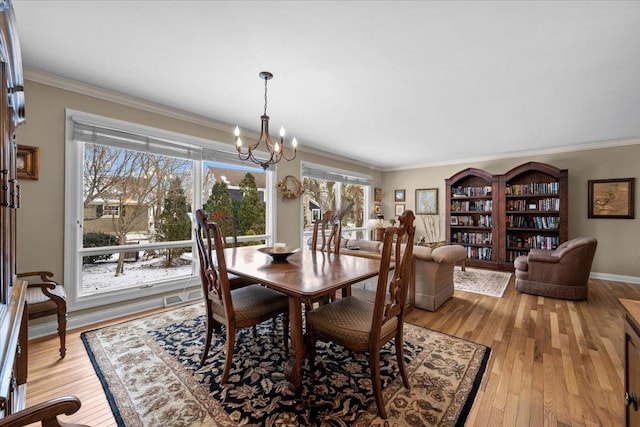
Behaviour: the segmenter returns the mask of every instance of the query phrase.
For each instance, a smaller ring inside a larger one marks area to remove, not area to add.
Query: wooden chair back
[[[313,251],[318,250],[339,253],[341,241],[341,221],[337,214],[332,211],[327,211],[324,214],[322,219],[316,220],[314,224],[311,248]],[[321,238],[321,244],[318,243]]]
[[[399,227],[386,227],[384,235],[380,269],[378,279],[370,341],[380,346],[391,338],[381,336],[383,325],[395,318],[398,320],[398,328],[402,329],[403,319],[409,285],[412,276],[413,262],[413,245],[415,230],[414,220],[415,216],[411,210],[407,210],[399,217]],[[393,274],[391,280],[387,279],[391,270]],[[394,268],[390,270],[392,263]]]
[[[214,222],[209,220],[206,212],[202,209],[196,210],[196,241],[200,265],[200,273],[203,293],[206,300],[212,303],[223,306],[227,319],[232,316],[232,307],[229,280],[223,251],[225,247],[222,238],[222,234],[218,225]],[[214,263],[213,251],[215,251],[216,260]],[[207,303],[207,308],[209,311],[209,306]]]
[[[216,211],[212,215],[208,215],[209,220],[211,220],[217,224],[221,232],[222,240],[225,247],[238,247],[237,233],[237,229],[236,222],[234,218],[226,215],[225,211]],[[231,237],[231,243],[227,240]]]

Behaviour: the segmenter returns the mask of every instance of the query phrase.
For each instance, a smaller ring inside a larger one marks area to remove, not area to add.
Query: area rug
[[[511,277],[511,273],[482,269],[478,269],[466,267],[466,271],[462,271],[460,266],[455,266],[454,273],[454,288],[457,290],[495,297],[502,297],[507,287]]]
[[[317,343],[317,369],[311,381],[305,365],[305,378],[299,397],[289,390],[283,371],[285,359],[280,320],[274,330],[271,321],[260,325],[255,336],[250,329],[239,331],[229,382],[222,387],[218,382],[223,368],[224,336],[215,335],[205,366],[199,367],[205,329],[204,305],[194,304],[159,314],[83,333],[83,342],[105,391],[118,426],[235,426],[239,425],[280,426],[355,426],[386,425],[377,415],[366,355],[353,354],[336,345]],[[405,354],[411,385],[410,391],[404,388],[398,372],[393,344],[385,346],[381,358],[381,376],[389,425],[425,425],[462,426],[471,408],[489,359],[491,348],[413,325],[405,324]]]

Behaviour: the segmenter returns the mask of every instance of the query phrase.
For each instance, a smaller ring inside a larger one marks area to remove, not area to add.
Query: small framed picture
[[[537,210],[538,207],[536,203],[529,203],[528,206],[528,210]]]
[[[321,213],[320,209],[311,209],[311,218],[312,222],[314,222],[320,219],[321,219]]]
[[[431,188],[429,189],[419,189],[415,190],[416,198],[415,197],[416,205],[416,214],[420,215],[431,214],[438,214],[438,188]]]
[[[405,210],[405,204],[395,204],[395,215],[398,216],[402,215]]]
[[[374,202],[378,202],[378,203],[382,202],[382,189],[380,188],[374,188]]]
[[[30,146],[18,145],[17,150],[16,163],[17,177],[20,179],[38,180],[39,176],[39,148]]]
[[[375,205],[374,203],[374,212],[376,215],[381,214],[381,204],[376,203]]]
[[[394,191],[394,201],[397,202],[405,202],[405,190],[403,189],[397,189],[395,190]]]
[[[458,219],[458,217],[456,216],[452,216],[450,220],[450,224],[453,225],[457,225],[459,224]]]

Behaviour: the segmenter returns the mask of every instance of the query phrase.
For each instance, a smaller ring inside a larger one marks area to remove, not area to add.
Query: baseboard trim
[[[158,296],[139,301],[128,303],[115,307],[111,306],[101,309],[89,312],[73,312],[68,314],[67,325],[67,333],[71,330],[96,324],[102,322],[140,313],[149,310],[165,307],[165,296]],[[46,322],[30,325],[28,329],[28,338],[33,339],[57,334],[57,321],[55,317],[51,315],[51,320]],[[185,289],[187,293],[196,291],[200,288]]]
[[[612,281],[621,282],[625,282],[629,283],[640,284],[640,277],[634,276],[630,276],[620,275],[605,273],[591,272],[590,277],[591,278]]]

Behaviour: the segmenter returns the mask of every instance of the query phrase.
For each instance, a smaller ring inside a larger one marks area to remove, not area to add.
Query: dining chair
[[[16,278],[25,279],[29,282],[26,294],[26,304],[29,320],[53,315],[57,316],[58,329],[57,329],[60,342],[59,354],[62,359],[66,354],[66,336],[67,314],[66,292],[64,286],[56,281],[52,280],[54,273],[47,271],[33,271],[29,272],[18,273]],[[32,284],[29,280],[35,280]],[[40,282],[36,282],[39,278]]]
[[[312,377],[315,364],[315,346],[317,340],[334,342],[354,352],[368,352],[371,377],[378,415],[383,419],[387,417],[381,388],[380,365],[380,350],[386,343],[395,338],[395,348],[398,367],[405,387],[410,389],[403,353],[403,321],[408,288],[412,272],[413,240],[415,229],[414,222],[415,216],[411,210],[406,210],[399,218],[399,227],[387,227],[384,234],[381,261],[375,298],[374,302],[353,296],[349,296],[308,311],[308,332],[307,336],[310,355],[310,372]],[[388,280],[391,269],[393,273],[391,280]]]
[[[316,251],[316,250],[332,252],[338,254],[340,250],[342,228],[341,227],[341,221],[337,214],[330,210],[325,212],[322,218],[317,220],[314,223],[311,250]],[[318,243],[321,236],[321,244]]]
[[[207,321],[207,328],[204,352],[201,359],[201,367],[206,361],[214,329],[219,331],[224,324],[226,331],[226,342],[225,363],[221,381],[222,385],[227,382],[234,354],[236,329],[254,326],[270,319],[283,315],[283,333],[285,350],[288,354],[288,332],[289,328],[288,297],[279,292],[257,284],[253,284],[235,289],[231,289],[229,282],[224,253],[224,246],[219,226],[214,221],[209,221],[206,212],[199,208],[196,212],[196,238],[200,267],[200,273],[206,309]],[[215,251],[215,264],[213,251]]]

